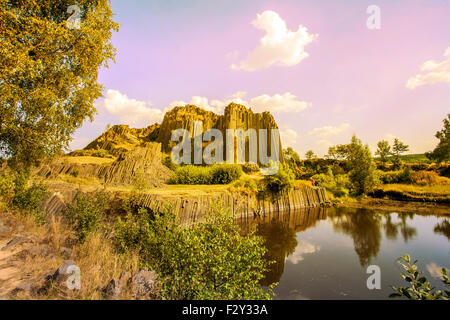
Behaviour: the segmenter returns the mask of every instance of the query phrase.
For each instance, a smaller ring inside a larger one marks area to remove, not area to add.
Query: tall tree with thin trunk
[[[102,95],[102,87],[98,82],[98,72],[100,67],[108,67],[108,61],[115,58],[115,50],[110,41],[113,31],[118,31],[118,25],[112,19],[110,0],[77,0],[77,7],[74,0],[19,1],[15,0],[0,0],[0,157],[8,159],[11,165],[28,167],[41,158],[52,155],[68,147],[72,134],[87,119],[93,120],[95,112],[94,101]]]

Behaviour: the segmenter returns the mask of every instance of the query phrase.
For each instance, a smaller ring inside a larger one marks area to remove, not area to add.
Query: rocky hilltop
[[[225,133],[227,129],[241,129],[245,131],[249,129],[254,129],[258,132],[259,129],[266,129],[270,132],[271,129],[278,129],[276,122],[270,112],[258,113],[254,113],[250,108],[234,103],[232,103],[226,107],[223,115],[216,114],[193,105],[188,105],[184,107],[176,107],[166,113],[164,118],[162,124],[155,124],[143,129],[132,129],[125,125],[114,126],[87,146],[85,150],[99,149],[104,149],[116,155],[123,151],[128,151],[138,146],[148,142],[156,142],[160,143],[162,152],[169,154],[176,143],[170,140],[173,131],[179,129],[187,129],[193,136],[194,128],[194,121],[203,121],[203,132],[212,129],[217,129],[221,131],[225,140]],[[282,156],[282,148],[280,143],[280,156]],[[270,138],[269,140],[268,150],[270,150]],[[226,141],[223,146],[226,147]]]

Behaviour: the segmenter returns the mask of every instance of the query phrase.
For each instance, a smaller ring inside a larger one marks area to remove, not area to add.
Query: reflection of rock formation
[[[449,220],[445,220],[439,223],[434,227],[434,231],[436,234],[440,234],[446,236],[449,240],[450,242],[450,224]]]
[[[372,258],[377,256],[380,246],[382,236],[381,233],[381,217],[379,214],[375,214],[364,209],[357,209],[355,213],[351,214],[342,214],[341,210],[337,208],[335,217],[333,219],[333,226],[335,230],[350,235],[353,239],[355,251],[358,255],[360,260],[360,264],[364,267],[369,265]]]
[[[261,284],[268,285],[279,281],[283,273],[286,258],[297,251],[298,245],[296,238],[296,233],[303,231],[314,226],[319,220],[323,220],[327,217],[325,208],[316,208],[301,211],[273,214],[263,219],[241,219],[238,221],[241,227],[244,232],[249,232],[256,227],[257,233],[265,239],[265,245],[268,250],[266,257],[268,261],[276,261],[270,266],[270,270]],[[302,251],[311,251],[309,247]]]

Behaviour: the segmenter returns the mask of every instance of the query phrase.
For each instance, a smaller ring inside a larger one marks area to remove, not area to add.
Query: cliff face
[[[204,110],[195,106],[177,107],[166,113],[158,135],[157,141],[161,143],[163,152],[170,153],[172,149],[178,142],[171,142],[171,135],[174,130],[179,129],[186,129],[193,137],[194,127],[194,121],[203,121],[203,132],[212,129],[217,129],[221,131],[224,139],[224,150],[226,147],[226,129],[241,129],[245,131],[249,129],[255,129],[258,141],[258,154],[259,152],[259,137],[258,133],[260,129],[267,129],[269,134],[271,129],[279,129],[273,117],[269,112],[259,113],[255,113],[250,109],[238,104],[232,103],[225,108],[224,115],[218,115],[212,112]],[[279,154],[282,161],[282,147],[280,142]],[[246,147],[246,161],[248,161],[248,141]],[[271,142],[268,138],[268,151],[271,147]]]
[[[128,151],[147,142],[157,142],[161,143],[162,152],[169,154],[173,148],[178,142],[171,141],[172,132],[178,129],[184,129],[190,132],[192,138],[193,137],[195,121],[203,121],[203,132],[212,129],[217,129],[221,131],[224,139],[224,151],[227,146],[226,141],[226,129],[241,129],[245,131],[249,129],[255,129],[258,141],[258,158],[259,156],[259,137],[258,133],[260,129],[267,129],[269,134],[271,129],[279,129],[273,117],[269,112],[259,113],[255,113],[250,109],[238,104],[232,103],[225,108],[224,115],[219,115],[192,105],[188,105],[184,107],[176,107],[166,113],[164,118],[162,124],[155,124],[146,128],[140,129],[133,129],[126,125],[120,125],[114,126],[88,145],[85,150],[99,149],[104,149],[115,155]],[[246,147],[246,161],[249,161],[248,150],[248,141]],[[280,142],[279,154],[282,161],[282,147]],[[268,144],[267,149],[271,150],[271,139],[268,139]]]

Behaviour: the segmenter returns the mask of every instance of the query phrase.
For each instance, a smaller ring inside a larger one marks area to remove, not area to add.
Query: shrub
[[[238,180],[234,182],[233,186],[237,188],[242,188],[247,189],[253,192],[257,192],[258,190],[258,186],[256,182],[252,179],[249,177],[243,177]]]
[[[399,263],[406,272],[401,274],[403,279],[409,283],[409,287],[398,287],[390,286],[395,292],[388,296],[391,298],[404,297],[410,300],[439,300],[437,299],[448,300],[450,297],[450,280],[445,268],[441,268],[442,277],[441,281],[445,286],[447,290],[444,292],[432,288],[426,277],[422,276],[423,272],[416,267],[417,260],[411,264],[410,256],[407,254],[399,258],[400,259]]]
[[[245,163],[241,165],[244,172],[248,174],[254,173],[258,173],[260,170],[259,166],[257,164],[251,163]]]
[[[215,165],[206,167],[189,165],[180,167],[177,169],[170,179],[169,183],[174,184],[185,184],[189,185],[206,184],[228,184],[240,178],[242,174],[242,168],[238,165],[224,164],[222,165]]]
[[[274,175],[269,175],[265,176],[263,181],[264,183],[265,190],[269,191],[273,195],[279,195],[281,192],[291,190],[294,186],[295,177],[289,167],[285,166],[281,163],[279,163],[279,168],[278,172]]]
[[[152,216],[145,210],[141,210],[137,217],[128,216],[127,221],[123,222],[119,220],[115,227],[115,244],[120,251],[137,250],[148,266],[158,273],[161,283],[161,294],[164,299],[181,299],[186,300],[209,299],[267,299],[272,297],[273,293],[271,288],[265,290],[260,287],[260,282],[263,278],[269,264],[264,258],[266,251],[262,238],[257,236],[253,233],[243,236],[230,212],[217,205],[205,216],[205,221],[186,228],[181,226],[170,206],[165,208],[162,213],[156,212]]]
[[[170,156],[167,156],[162,160],[162,164],[168,168],[173,171],[176,171],[179,166],[173,162]]]
[[[43,183],[39,182],[40,183],[33,183],[31,187],[26,188],[22,191],[17,192],[14,196],[13,200],[13,204],[20,209],[24,210],[29,213],[36,213],[45,200],[47,200],[50,195],[47,188]]]
[[[79,190],[73,202],[64,211],[64,215],[69,223],[77,234],[80,242],[84,242],[87,236],[97,230],[104,214],[109,200],[109,196],[106,192],[102,191],[91,194],[86,194],[80,191]]]
[[[242,170],[241,166],[232,164],[225,164],[221,165],[215,165],[211,167],[211,184],[228,184],[240,178],[242,174]]]
[[[311,177],[316,181],[317,185],[321,186],[325,188],[332,193],[336,197],[343,197],[349,195],[349,189],[351,185],[348,175],[342,174],[334,175],[332,170],[330,166],[327,174],[318,174]]]

